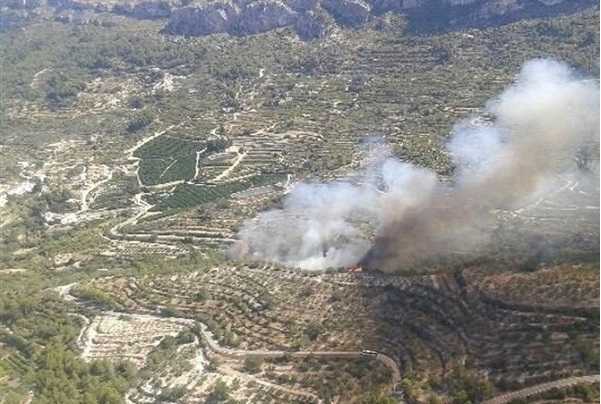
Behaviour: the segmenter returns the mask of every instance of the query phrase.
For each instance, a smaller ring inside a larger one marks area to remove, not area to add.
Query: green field
[[[284,179],[283,175],[261,175],[242,180],[224,184],[214,185],[202,184],[204,185],[182,184],[178,185],[174,192],[152,209],[154,210],[180,209],[192,207],[227,198],[233,194],[252,187],[273,184]]]
[[[161,136],[145,144],[134,152],[134,156],[141,159],[139,175],[141,180],[144,185],[154,185],[181,180],[189,180],[193,178],[195,173],[196,153],[206,149],[206,143],[180,139],[168,136]]]

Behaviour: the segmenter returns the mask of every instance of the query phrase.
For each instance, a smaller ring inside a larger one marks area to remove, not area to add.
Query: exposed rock
[[[242,35],[254,34],[268,31],[274,29],[292,25],[297,19],[297,13],[282,3],[271,1],[257,1],[250,4],[243,8],[238,18],[238,33]]]
[[[327,30],[326,19],[317,16],[324,11],[331,15],[338,24],[346,26],[360,26],[369,20],[372,15],[378,15],[388,12],[402,13],[408,17],[410,29],[417,32],[442,31],[464,27],[493,25],[510,22],[521,18],[553,14],[570,11],[592,6],[596,4],[593,0],[258,0],[234,0],[234,3],[213,3],[176,10],[164,31],[172,34],[199,35],[222,32],[238,35],[254,34],[292,25],[301,38],[306,40],[322,37]]]
[[[137,18],[143,19],[147,19],[168,18],[171,14],[171,6],[168,2],[164,1],[144,1],[139,3],[134,6],[131,14]]]
[[[133,12],[133,8],[134,8],[133,4],[127,3],[124,3],[120,4],[115,4],[111,11],[117,14],[127,15],[131,15]]]
[[[406,0],[402,4],[406,7],[402,12],[408,16],[409,22],[409,29],[414,32],[421,32],[446,31],[471,27],[479,28],[504,24],[527,18],[551,16],[573,12],[587,7],[598,6],[593,0],[416,0],[416,7],[408,7]]]
[[[336,20],[336,21],[342,25],[356,26],[366,22],[370,16],[371,6],[364,1],[360,0],[321,0],[322,7],[328,11]]]
[[[289,0],[288,2],[287,0],[287,5],[293,10],[302,12],[311,10],[315,9],[319,1],[315,0]]]
[[[62,254],[58,254],[53,257],[53,261],[55,266],[65,266],[71,264],[74,260],[74,255],[71,253],[66,253]]]
[[[2,6],[4,6],[15,9],[32,9],[38,7],[42,4],[42,0],[7,0],[3,2]]]
[[[68,23],[79,23],[77,24],[83,23],[83,13],[78,10],[74,10],[68,9],[60,11],[55,14],[54,19],[59,22]]]
[[[81,20],[63,10],[89,10],[93,12],[110,12],[140,19],[169,19],[163,32],[179,35],[199,36],[217,33],[228,33],[234,35],[246,35],[260,33],[283,27],[293,27],[302,39],[308,40],[324,36],[332,19],[338,25],[359,27],[375,16],[390,12],[404,14],[409,22],[409,29],[415,32],[426,32],[443,31],[468,27],[481,27],[508,23],[523,18],[548,16],[575,11],[587,7],[598,7],[598,2],[591,0],[220,0],[216,1],[172,0],[119,0],[112,2],[77,0],[5,0],[2,5],[5,9],[20,10],[29,10],[46,5],[56,8],[58,20],[77,22]],[[8,13],[0,14],[0,28],[14,26],[24,16]]]
[[[60,9],[81,10],[93,8],[90,4],[82,3],[75,0],[48,0],[48,5],[56,8],[60,10]]]
[[[293,25],[296,21],[299,14],[281,2],[266,0],[249,2],[245,4],[239,1],[237,5],[226,3],[211,3],[201,7],[187,7],[175,11],[165,29],[166,32],[187,35],[203,35],[226,32],[231,34],[242,35],[256,34],[278,28]]]
[[[215,33],[232,32],[237,23],[238,17],[238,9],[229,4],[221,3],[213,3],[205,7],[186,7],[174,11],[165,29],[166,32],[184,35],[206,35]]]
[[[326,29],[326,22],[324,18],[310,11],[299,16],[296,21],[295,26],[295,30],[300,38],[304,40],[310,40],[322,37],[325,35]]]
[[[449,5],[454,6],[464,6],[472,4],[477,2],[480,0],[446,0]]]

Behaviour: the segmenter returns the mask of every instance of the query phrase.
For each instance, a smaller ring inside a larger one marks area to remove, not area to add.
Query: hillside
[[[206,1],[0,1],[0,403],[86,403],[215,402],[474,403],[533,386],[536,399],[598,401],[598,389],[586,381],[599,374],[599,174],[598,131],[551,168],[537,189],[511,206],[495,206],[478,225],[484,236],[478,248],[454,248],[471,240],[456,237],[449,252],[438,257],[422,246],[424,261],[402,261],[382,269],[354,263],[311,270],[255,253],[240,240],[270,211],[260,242],[276,258],[299,246],[280,246],[286,237],[295,235],[316,201],[293,198],[298,183],[328,190],[337,186],[354,191],[331,201],[315,199],[321,210],[335,215],[338,207],[354,206],[367,188],[380,196],[391,192],[380,154],[450,190],[464,178],[452,145],[459,127],[478,130],[497,124],[489,106],[514,83],[527,62],[543,58],[565,63],[583,86],[599,89],[599,9],[589,1],[439,1],[325,0],[204,2]],[[319,247],[322,257],[357,234],[372,244],[383,240],[371,211],[362,211],[342,228],[333,226],[334,241]],[[460,205],[468,208],[489,197],[480,191]],[[547,149],[540,147],[526,162],[545,160]],[[319,215],[309,222],[322,229],[332,223]],[[485,149],[479,144],[469,151],[481,157]],[[527,163],[513,183],[526,177]],[[286,211],[295,203],[306,211]]]

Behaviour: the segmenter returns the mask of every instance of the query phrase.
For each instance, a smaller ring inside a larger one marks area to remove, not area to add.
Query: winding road
[[[297,351],[293,352],[278,350],[246,350],[232,349],[220,346],[208,328],[204,323],[199,323],[202,337],[210,351],[230,359],[243,360],[249,358],[269,359],[286,357],[295,358],[302,358],[315,357],[327,359],[357,359],[366,356],[379,361],[391,370],[392,384],[392,390],[394,391],[401,378],[400,369],[394,360],[385,354],[373,352],[371,355],[361,351]],[[63,299],[70,301],[79,302],[79,300],[70,294],[71,289],[77,284],[75,282],[55,289]],[[84,317],[85,324],[78,338],[79,346],[85,351],[85,346],[86,334],[92,330],[88,330],[92,325],[91,321],[83,316],[77,314],[78,317]],[[192,325],[192,320],[183,318],[172,317],[170,319],[188,326]],[[128,315],[148,319],[158,318],[159,317],[147,314],[130,314]],[[120,313],[110,311],[105,313],[117,315]]]
[[[571,377],[541,384],[536,385],[523,389],[507,393],[485,401],[481,404],[503,404],[511,402],[512,400],[523,399],[527,398],[531,396],[543,393],[553,389],[558,389],[570,387],[580,384],[587,383],[600,383],[600,375],[587,375],[589,376]]]
[[[221,347],[214,338],[212,334],[205,325],[201,323],[202,334],[210,350],[221,355],[229,358],[242,360],[249,358],[270,359],[286,357],[295,358],[299,358],[316,357],[334,359],[357,359],[366,356],[364,352],[358,351],[299,351],[293,352],[277,350],[272,351],[264,350],[249,351],[247,350],[237,350]],[[367,356],[379,361],[390,369],[392,373],[392,385],[395,387],[401,378],[400,369],[394,360],[388,356],[382,353],[376,353],[374,356]]]

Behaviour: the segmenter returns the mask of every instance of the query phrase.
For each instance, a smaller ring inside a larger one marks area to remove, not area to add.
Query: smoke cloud
[[[484,113],[494,116],[494,122],[476,126],[466,121],[457,123],[446,146],[456,167],[453,179],[439,179],[434,172],[391,157],[384,147],[377,147],[364,165],[363,170],[347,181],[324,184],[298,183],[284,199],[282,208],[264,212],[244,223],[239,234],[240,243],[235,248],[235,254],[311,270],[333,267],[360,265],[384,271],[397,271],[424,261],[461,252],[475,252],[487,243],[496,219],[494,212],[500,209],[511,209],[539,192],[546,179],[562,170],[583,144],[599,141],[599,87],[595,81],[582,79],[565,64],[549,60],[533,60],[524,65],[514,84],[486,105]]]

